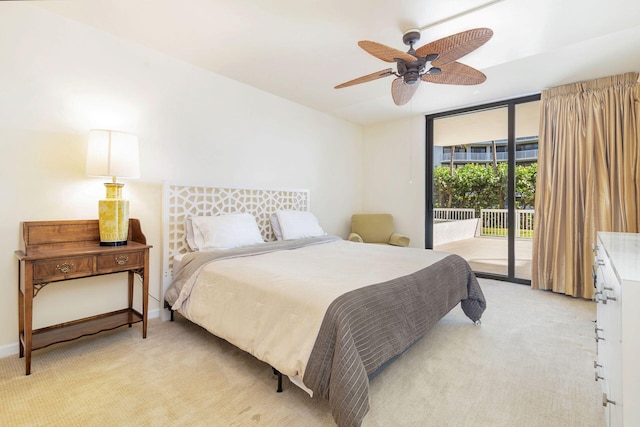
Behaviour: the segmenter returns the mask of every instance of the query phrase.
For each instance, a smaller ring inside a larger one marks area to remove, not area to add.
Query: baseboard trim
[[[18,354],[19,350],[19,347],[17,342],[0,347],[0,358],[2,358]]]
[[[17,340],[16,342],[2,346],[0,346],[0,358],[2,358],[18,354],[19,352],[19,346]],[[148,319],[152,319],[155,318],[160,317],[161,309],[156,309],[148,311]]]

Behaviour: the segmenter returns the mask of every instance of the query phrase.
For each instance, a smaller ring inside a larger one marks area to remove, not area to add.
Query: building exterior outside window
[[[455,146],[454,157],[454,167],[459,167],[469,163],[484,164],[492,164],[494,159],[492,151],[492,141],[484,141],[462,145]],[[516,138],[516,164],[521,165],[527,165],[537,162],[538,154],[538,136]],[[451,159],[451,151],[452,147],[434,147],[435,164],[439,164],[443,166],[449,166]],[[504,162],[508,160],[507,145],[507,139],[495,141],[496,149],[496,158],[497,162]]]

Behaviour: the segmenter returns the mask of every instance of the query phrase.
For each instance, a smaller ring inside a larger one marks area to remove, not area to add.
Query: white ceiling
[[[359,124],[372,124],[421,113],[431,113],[535,93],[547,87],[632,71],[640,71],[640,0],[503,0],[457,18],[449,18],[491,2],[487,0],[118,0],[50,0],[31,3],[51,11],[295,102]],[[486,73],[488,81],[478,86],[453,86],[422,83],[411,102],[401,108],[395,105],[390,96],[391,77],[337,90],[333,86],[348,80],[392,66],[358,48],[358,40],[373,40],[405,51],[401,36],[409,28],[423,29],[419,45],[474,27],[489,27],[495,32],[489,43],[459,60]]]

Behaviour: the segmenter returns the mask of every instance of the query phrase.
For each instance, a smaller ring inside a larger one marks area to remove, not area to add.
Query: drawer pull
[[[124,265],[128,262],[129,258],[128,256],[123,255],[121,256],[116,256],[115,258],[115,262],[119,265]]]
[[[595,372],[595,380],[596,382],[600,380],[604,380],[606,378],[599,376],[597,372]],[[607,404],[603,405],[606,406],[606,405]]]
[[[56,269],[65,274],[69,273],[74,267],[74,264],[72,263],[62,263],[64,264],[60,264],[56,265]]]

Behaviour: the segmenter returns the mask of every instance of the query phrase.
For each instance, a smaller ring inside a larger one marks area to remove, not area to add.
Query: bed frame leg
[[[171,309],[171,306],[165,299],[164,304],[164,308],[168,309],[170,312],[170,321],[174,322],[174,310]]]
[[[277,392],[280,393],[283,391],[282,384],[282,375],[279,371],[272,367],[274,375],[277,375],[278,381]]]

